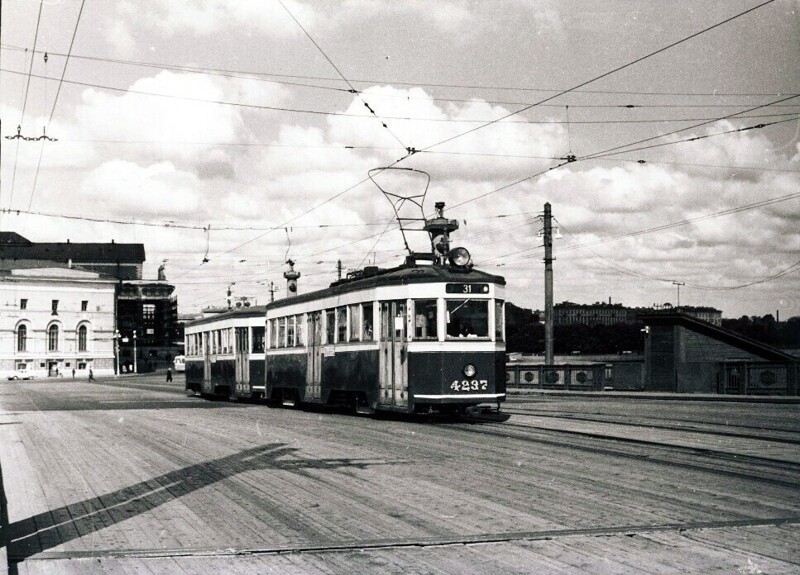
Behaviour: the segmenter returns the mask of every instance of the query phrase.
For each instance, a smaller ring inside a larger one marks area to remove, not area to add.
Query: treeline
[[[777,322],[773,315],[769,314],[762,317],[751,317],[745,316],[735,319],[722,319],[722,326],[726,328],[766,344],[785,349],[800,349],[800,316],[792,317],[784,322]]]
[[[643,323],[634,324],[598,325],[590,326],[582,325],[554,326],[554,354],[569,354],[577,350],[582,354],[617,354],[627,350],[633,353],[642,353],[644,344]],[[800,349],[800,317],[793,317],[784,322],[776,322],[772,314],[760,318],[743,316],[737,319],[723,319],[721,326],[766,344],[785,349]],[[535,353],[544,354],[544,324],[540,322],[539,316],[529,309],[521,308],[509,302],[506,306],[506,346],[508,352]]]
[[[578,351],[583,354],[617,354],[627,350],[636,353],[642,352],[644,340],[641,330],[645,325],[638,323],[634,324],[600,325],[589,326],[583,325],[554,326],[554,353],[561,355]],[[540,323],[538,315],[529,310],[508,303],[506,307],[506,346],[508,352],[535,353],[544,353],[544,324]]]

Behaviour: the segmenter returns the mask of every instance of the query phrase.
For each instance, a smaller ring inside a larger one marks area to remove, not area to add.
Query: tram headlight
[[[466,248],[460,247],[452,249],[449,253],[449,260],[452,265],[460,267],[464,267],[470,264],[471,260],[471,256],[469,252]]]
[[[468,364],[464,366],[463,370],[463,374],[467,377],[469,378],[474,376],[476,372],[476,370],[475,366],[471,364]]]

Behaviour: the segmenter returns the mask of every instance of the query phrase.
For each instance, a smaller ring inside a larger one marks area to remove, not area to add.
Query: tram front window
[[[414,305],[415,321],[414,325],[415,329],[414,334],[414,339],[437,339],[437,302],[434,298],[429,300],[415,300]]]
[[[447,300],[447,338],[480,337],[489,337],[488,300],[479,300],[468,299],[464,300]]]

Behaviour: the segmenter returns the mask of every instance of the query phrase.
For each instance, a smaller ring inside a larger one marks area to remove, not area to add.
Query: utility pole
[[[545,365],[549,366],[553,365],[553,268],[552,264],[553,260],[552,253],[552,224],[551,205],[549,202],[544,204],[544,220],[545,277]]]
[[[233,282],[228,285],[227,292],[227,306],[228,310],[231,310],[233,305],[232,302],[232,293],[231,289],[234,284],[235,286],[235,282]]]
[[[672,284],[677,286],[677,303],[676,307],[680,307],[680,287],[686,284],[684,283],[686,282],[679,282],[673,281]]]
[[[273,303],[275,300],[274,296],[276,289],[274,286],[274,282],[270,281],[270,285],[269,289],[270,295],[270,303]]]
[[[136,346],[137,336],[136,330],[133,330],[133,357],[134,355],[133,367],[134,373],[138,373],[138,369],[137,348]]]
[[[120,348],[119,341],[121,336],[119,330],[115,330],[114,341],[115,339],[115,354],[116,370],[115,375],[119,377],[120,371]]]

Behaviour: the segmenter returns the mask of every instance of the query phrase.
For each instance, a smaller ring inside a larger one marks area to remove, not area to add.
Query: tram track
[[[612,415],[604,417],[577,416],[567,413],[502,409],[504,413],[511,415],[550,418],[555,419],[566,419],[572,421],[612,424],[653,429],[658,429],[703,434],[709,434],[747,439],[766,440],[774,442],[800,445],[800,432],[790,430],[740,425],[729,426],[734,428],[749,429],[757,429],[764,432],[764,434],[750,434],[714,429],[694,427],[693,424],[704,425],[711,427],[723,426],[723,424],[692,420],[682,421],[685,425],[667,425],[660,423],[638,423],[626,420],[619,416]],[[772,433],[795,434],[797,439],[768,435]]]
[[[243,548],[219,547],[176,549],[94,549],[90,551],[50,551],[37,554],[33,560],[39,561],[94,558],[148,558],[211,557],[335,553],[406,548],[427,548],[466,545],[517,543],[530,541],[553,540],[570,537],[605,537],[619,535],[629,536],[661,532],[683,533],[702,530],[743,528],[767,526],[779,526],[800,524],[800,515],[770,518],[754,518],[735,520],[701,521],[625,525],[531,531],[488,533],[457,537],[431,537],[364,540],[297,545],[285,545]],[[13,561],[15,557],[10,555],[9,559]]]
[[[578,431],[553,429],[505,422],[501,424],[484,424],[479,428],[466,424],[457,424],[451,428],[459,431],[557,447],[657,464],[749,480],[784,487],[796,488],[800,481],[800,464],[755,456],[734,454],[713,449],[681,446],[633,438],[625,438]],[[613,446],[611,444],[634,448],[641,447],[640,452]],[[557,439],[566,435],[573,440]],[[592,442],[580,443],[581,438]],[[525,434],[526,430],[538,435]]]

